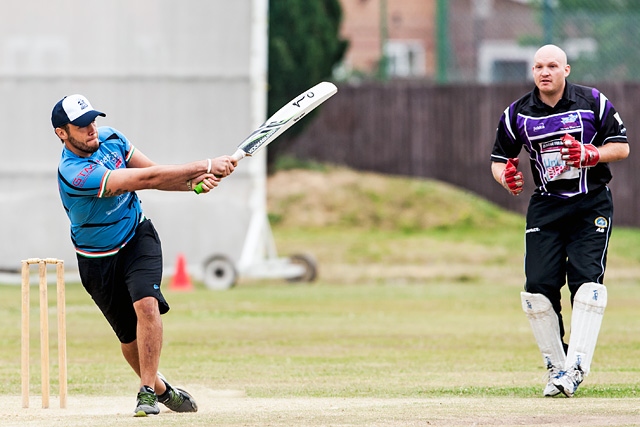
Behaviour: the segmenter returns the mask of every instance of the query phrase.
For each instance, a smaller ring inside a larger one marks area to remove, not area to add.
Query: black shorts
[[[147,219],[140,223],[133,238],[119,251],[115,255],[97,258],[89,258],[81,255],[77,255],[80,276],[83,285],[103,314],[122,343],[130,343],[136,339],[137,317],[132,303],[150,295],[158,300],[160,313],[164,314],[169,310],[169,306],[161,292],[160,288],[163,268],[161,243],[158,235],[151,221]]]

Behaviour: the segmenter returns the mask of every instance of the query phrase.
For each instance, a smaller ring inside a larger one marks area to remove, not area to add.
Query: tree
[[[319,82],[331,78],[334,67],[343,59],[348,43],[338,35],[342,18],[342,10],[339,0],[269,0],[268,77],[268,99],[267,112],[269,117],[293,97]],[[268,147],[268,167],[272,167],[279,153],[290,144],[294,135],[298,134],[310,120],[309,116],[303,121],[287,131],[286,136],[281,137],[282,141]]]

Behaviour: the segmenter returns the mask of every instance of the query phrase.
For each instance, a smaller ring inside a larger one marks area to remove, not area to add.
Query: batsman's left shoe
[[[572,397],[578,388],[578,386],[582,383],[584,376],[583,372],[579,365],[567,371],[561,371],[552,381],[555,386],[567,397]]]
[[[197,404],[191,395],[184,390],[170,385],[162,374],[158,373],[158,377],[163,381],[166,387],[166,391],[161,395],[158,396],[158,401],[174,412],[197,412]]]
[[[551,397],[559,395],[561,392],[553,383],[554,379],[559,375],[559,371],[554,368],[548,370],[548,380],[547,384],[544,389],[543,394],[546,397]]]

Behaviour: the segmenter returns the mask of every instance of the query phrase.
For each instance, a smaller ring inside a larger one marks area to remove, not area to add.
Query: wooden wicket
[[[66,316],[64,270],[64,261],[53,258],[30,258],[22,261],[22,330],[21,353],[22,383],[22,408],[29,408],[30,356],[30,264],[38,264],[39,268],[40,335],[41,349],[41,374],[42,408],[49,408],[49,391],[50,387],[49,372],[49,341],[47,263],[56,265],[57,308],[58,333],[59,385],[59,394],[60,408],[66,408],[67,402],[67,366],[66,343]]]

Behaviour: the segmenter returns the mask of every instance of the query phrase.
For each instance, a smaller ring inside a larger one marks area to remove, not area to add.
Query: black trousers
[[[565,332],[561,312],[561,288],[568,283],[572,304],[575,293],[581,285],[588,282],[603,283],[605,270],[608,245],[612,227],[613,203],[610,190],[606,186],[586,194],[565,199],[535,194],[531,197],[526,218],[525,247],[525,292],[544,294],[550,300],[559,319],[562,338]]]

